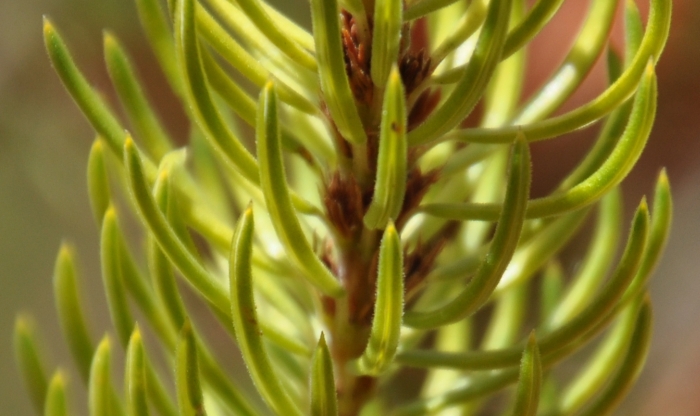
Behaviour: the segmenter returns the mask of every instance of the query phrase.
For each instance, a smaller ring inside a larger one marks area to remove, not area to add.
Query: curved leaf
[[[317,67],[316,61],[310,53],[302,48],[287,34],[283,32],[281,27],[269,16],[259,0],[236,0],[239,7],[267,38],[284,53],[297,62],[309,70],[315,71]]]
[[[455,127],[470,113],[481,97],[500,59],[503,45],[506,37],[512,1],[508,0],[492,0],[489,5],[488,13],[477,42],[474,52],[464,73],[443,104],[438,108],[420,125],[407,134],[408,145],[415,146],[430,142]]]
[[[54,269],[54,293],[58,317],[64,337],[68,345],[73,359],[84,382],[88,382],[91,362],[94,352],[94,346],[87,325],[80,298],[74,247],[64,242],[59,250]]]
[[[341,38],[341,32],[339,24],[339,13],[336,0],[312,0],[311,5],[313,29],[318,63],[319,75],[324,98],[332,119],[342,136],[353,144],[363,144],[367,139],[366,134],[356,106],[354,97],[351,91],[345,67],[344,53]]]
[[[120,415],[123,413],[121,404],[118,400],[112,386],[110,365],[111,353],[111,345],[109,337],[105,335],[97,347],[91,364],[90,375],[88,385],[88,407],[90,416],[107,416]]]
[[[371,77],[375,86],[379,88],[384,88],[392,71],[399,57],[399,50],[403,20],[402,18],[403,4],[403,0],[375,0],[374,7],[371,55]]]
[[[521,362],[519,379],[516,394],[514,408],[512,414],[514,416],[536,416],[539,402],[540,391],[542,380],[542,366],[540,354],[534,332],[530,334],[526,349],[523,353]]]
[[[629,345],[629,349],[625,358],[621,364],[617,372],[606,388],[595,400],[592,404],[580,413],[581,416],[602,416],[609,415],[622,400],[629,391],[640,374],[651,344],[652,316],[650,301],[647,296],[641,309],[635,330]]]
[[[274,371],[267,352],[263,343],[262,334],[259,327],[253,293],[251,264],[254,224],[252,207],[248,207],[239,219],[234,235],[231,251],[229,271],[231,298],[231,313],[237,342],[252,379],[265,401],[278,415],[301,415],[302,413],[284,389]]]
[[[337,393],[334,379],[333,364],[323,332],[320,337],[312,360],[311,377],[311,416],[334,416],[338,414],[337,403]]]
[[[403,250],[399,234],[391,221],[384,232],[379,251],[379,259],[376,300],[374,308],[374,316],[367,345],[359,361],[361,372],[377,376],[384,372],[392,362],[398,345],[401,328],[404,304],[404,277]]]
[[[289,255],[300,269],[304,271],[304,276],[321,291],[331,296],[338,297],[344,295],[344,289],[333,275],[322,263],[313,251],[302,231],[300,223],[293,209],[284,169],[279,131],[279,124],[276,94],[272,83],[268,83],[261,93],[258,109],[258,122],[256,133],[258,158],[261,164],[260,181],[267,208],[276,233]]]
[[[578,341],[582,341],[593,336],[612,318],[619,308],[626,300],[623,296],[640,269],[647,245],[649,222],[646,202],[642,201],[635,215],[623,255],[611,277],[581,313],[563,325],[540,337],[539,348],[545,362],[560,351],[564,351],[568,353],[567,349],[579,345]],[[407,366],[456,368],[474,370],[500,369],[517,365],[522,349],[517,346],[498,350],[471,352],[450,353],[419,350],[402,352],[396,356],[396,362]]]
[[[406,140],[407,116],[406,112],[405,93],[398,67],[394,66],[391,73],[385,93],[382,111],[382,117],[380,129],[376,179],[372,201],[363,219],[366,227],[372,229],[383,229],[389,220],[396,220],[401,211],[406,190],[408,154]]]
[[[111,203],[111,198],[109,182],[105,162],[104,143],[102,139],[98,137],[93,143],[90,150],[87,167],[87,177],[88,193],[93,214],[93,217],[100,228],[104,215]]]
[[[212,98],[209,86],[202,67],[197,35],[195,14],[196,6],[195,0],[178,0],[176,4],[175,23],[176,48],[179,65],[186,81],[186,100],[191,111],[193,117],[214,149],[249,181],[256,184],[259,182],[259,171],[257,162],[251,154],[241,143],[224,121]]]
[[[511,164],[503,211],[497,226],[488,252],[476,274],[465,289],[446,305],[434,310],[424,312],[408,311],[404,317],[405,325],[417,328],[429,328],[455,322],[472,314],[484,304],[498,284],[517,246],[524,220],[526,206],[530,187],[531,171],[529,149],[524,137],[518,136],[511,155]]]
[[[176,233],[169,225],[164,215],[157,207],[145,178],[140,153],[133,142],[129,137],[124,146],[124,163],[127,169],[127,174],[131,191],[138,208],[138,212],[141,219],[146,226],[153,234],[163,251],[174,265],[182,272],[184,277],[221,313],[228,315],[229,311],[229,300],[225,289],[221,283],[215,280],[190,252],[185,245],[178,237]]]
[[[145,416],[149,415],[147,400],[147,392],[145,370],[145,359],[141,335],[138,325],[136,325],[131,335],[126,353],[125,388],[126,404],[127,414],[131,416]]]
[[[36,412],[40,414],[43,410],[48,387],[48,379],[43,360],[36,337],[33,319],[27,316],[20,315],[15,319],[14,335],[13,340],[15,357],[24,381],[25,386],[29,393]]]
[[[159,160],[166,153],[172,149],[171,139],[148,101],[128,56],[116,37],[109,32],[104,32],[104,55],[110,77],[137,136],[143,140],[148,152],[155,160]]]
[[[116,330],[120,343],[125,347],[128,343],[133,330],[134,320],[131,314],[127,301],[123,278],[123,269],[124,265],[121,259],[120,248],[117,241],[117,232],[116,213],[114,208],[109,208],[105,214],[103,222],[100,246],[103,283],[105,290],[112,322]]]
[[[528,219],[559,215],[582,208],[596,201],[625,178],[638,159],[642,152],[652,129],[656,108],[657,88],[653,65],[650,61],[636,97],[629,122],[617,145],[608,158],[597,170],[581,182],[564,192],[556,192],[548,196],[534,199],[529,202],[526,215]],[[443,218],[466,220],[479,220],[494,221],[501,209],[501,204],[452,203],[454,204],[427,204],[421,207],[421,211]]]
[[[196,344],[190,323],[187,321],[181,330],[178,341],[176,356],[176,384],[179,408],[181,416],[205,416],[204,400],[199,378],[199,367]]]
[[[67,378],[64,372],[59,369],[54,374],[49,384],[43,413],[44,416],[68,416],[68,407],[66,393]]]
[[[667,39],[670,28],[671,8],[671,0],[651,0],[650,12],[646,32],[632,62],[612,85],[592,101],[566,113],[540,121],[520,126],[510,126],[495,128],[471,128],[455,131],[443,136],[438,140],[458,140],[468,142],[493,143],[509,143],[517,131],[522,131],[530,141],[536,141],[558,136],[586,126],[596,121],[616,108],[633,94],[640,82],[649,72],[649,66],[657,62]]]

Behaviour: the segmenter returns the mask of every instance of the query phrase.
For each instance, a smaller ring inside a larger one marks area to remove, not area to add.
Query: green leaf
[[[379,251],[376,303],[374,307],[374,316],[367,345],[362,355],[359,359],[360,368],[363,373],[377,376],[384,372],[392,362],[397,349],[401,330],[404,302],[403,250],[399,234],[391,221],[384,232]]]
[[[406,189],[408,156],[406,139],[407,119],[404,87],[398,69],[394,64],[384,97],[380,130],[376,180],[372,201],[364,217],[365,227],[372,229],[383,229],[390,220],[396,220],[402,209]]]
[[[116,213],[114,208],[109,208],[105,214],[103,222],[100,245],[103,283],[105,290],[111,318],[119,339],[122,346],[126,346],[133,330],[134,320],[129,309],[127,301],[123,278],[123,263],[121,260],[120,248],[118,244],[116,235],[118,226],[116,220]]]
[[[426,311],[407,311],[404,317],[405,325],[417,328],[428,328],[438,326],[457,321],[466,317],[478,310],[488,299],[498,284],[514,252],[518,242],[523,224],[530,186],[531,172],[529,149],[524,137],[519,136],[513,148],[511,156],[511,164],[503,211],[497,226],[488,252],[479,269],[466,288],[447,304],[437,309]]]
[[[304,272],[304,276],[315,286],[324,293],[334,297],[338,297],[344,295],[344,289],[333,275],[322,263],[313,251],[304,234],[296,214],[293,209],[285,174],[280,141],[277,102],[277,97],[272,83],[268,83],[261,93],[258,108],[258,122],[256,134],[258,158],[261,164],[260,181],[266,204],[274,228],[287,253],[299,268]]]
[[[602,199],[598,208],[598,217],[593,237],[588,250],[576,274],[572,279],[570,286],[554,311],[549,315],[548,326],[556,327],[567,321],[581,311],[600,285],[614,259],[620,234],[622,209],[622,198],[619,188],[615,188]]]
[[[253,183],[258,183],[259,179],[258,165],[255,159],[226,124],[214,102],[211,96],[210,89],[202,67],[196,29],[196,21],[195,16],[196,4],[194,0],[179,0],[176,5],[175,24],[176,48],[179,66],[185,77],[186,91],[186,99],[193,118],[204,133],[211,146],[229,163],[247,179]]]
[[[136,324],[131,335],[127,349],[126,354],[125,387],[126,404],[127,414],[131,416],[145,416],[149,415],[147,400],[147,392],[144,360],[146,360],[143,347],[140,329]]]
[[[231,314],[237,342],[254,383],[265,401],[278,415],[301,415],[302,413],[283,388],[275,373],[264,345],[258,321],[253,293],[251,262],[253,242],[254,221],[252,208],[248,207],[239,219],[234,234],[229,265],[229,270],[231,298]]]
[[[336,0],[311,0],[313,30],[316,48],[319,75],[324,99],[332,119],[341,135],[347,140],[354,144],[362,144],[367,140],[366,133],[359,115],[347,75],[339,22],[339,13]]]
[[[171,265],[155,239],[151,236],[148,243],[148,256],[149,268],[157,297],[163,306],[164,314],[170,322],[170,333],[162,339],[168,349],[174,352],[177,334],[175,328],[182,328],[186,320],[187,312],[180,297]],[[202,377],[224,403],[228,409],[236,414],[253,416],[257,413],[239,390],[222,370],[209,350],[203,342],[198,342],[198,354],[199,352]],[[170,180],[170,175],[160,175],[154,191],[159,208],[171,223],[176,220],[173,211],[177,209],[177,205],[172,199]]]
[[[442,63],[449,54],[459,47],[481,27],[487,14],[487,8],[488,2],[484,0],[479,0],[471,2],[461,18],[453,27],[449,32],[446,37],[435,49],[431,55],[431,66],[435,68]]]
[[[548,196],[534,199],[529,202],[526,217],[529,219],[553,216],[579,209],[595,202],[624,179],[637,161],[643,150],[651,131],[656,110],[657,88],[653,65],[650,61],[636,97],[629,122],[622,136],[606,161],[593,173],[584,180],[564,192],[556,192]],[[443,218],[466,220],[482,220],[491,221],[495,220],[502,206],[501,204],[452,203],[454,204],[427,204],[422,207],[421,211]],[[523,126],[523,133],[527,128]]]
[[[123,127],[98,93],[93,89],[75,64],[65,43],[48,18],[44,16],[44,39],[46,48],[54,68],[66,88],[98,134],[102,136],[115,153],[119,154],[123,146],[126,135]]]
[[[655,187],[653,211],[651,229],[648,243],[646,247],[642,262],[637,275],[625,294],[625,300],[637,297],[645,291],[648,282],[666,246],[671,229],[673,213],[673,206],[669,181],[664,168],[660,173]]]
[[[34,321],[28,316],[22,315],[18,315],[15,321],[14,336],[13,338],[15,357],[24,381],[25,387],[29,393],[33,405],[38,415],[43,411],[48,387],[48,379],[45,367],[44,362],[36,336]]]
[[[129,138],[124,145],[124,163],[127,168],[127,174],[131,191],[138,208],[139,217],[147,228],[152,232],[162,250],[173,264],[179,269],[190,284],[220,312],[227,315],[229,311],[229,298],[223,285],[212,277],[209,273],[190,252],[168,223],[164,215],[157,207],[146,181],[140,154],[133,141]]]
[[[457,126],[470,113],[481,97],[500,59],[503,45],[506,37],[512,0],[492,0],[489,5],[488,13],[472,56],[465,72],[460,79],[442,105],[435,110],[423,123],[408,133],[407,139],[410,146],[415,146],[427,143],[440,136]]]
[[[122,414],[122,407],[117,398],[112,387],[110,366],[111,352],[111,343],[109,337],[106,335],[99,344],[93,357],[88,385],[88,407],[90,416],[110,416]]]
[[[181,330],[178,341],[176,357],[176,384],[179,408],[181,416],[202,416],[206,415],[203,396],[199,378],[199,367],[196,344],[191,325],[188,320]]]
[[[403,20],[402,18],[403,4],[403,0],[375,0],[374,7],[371,58],[371,77],[375,86],[379,88],[384,88],[388,81],[390,75],[398,60],[399,50]]]
[[[536,416],[539,402],[541,382],[542,384],[542,366],[537,342],[533,331],[530,335],[527,346],[523,353],[520,369],[520,373],[513,412],[513,416]]]
[[[624,252],[615,270],[608,281],[588,304],[583,311],[563,325],[540,337],[539,348],[545,362],[559,352],[571,353],[587,339],[593,336],[604,327],[604,324],[614,317],[621,304],[621,299],[640,269],[647,244],[649,222],[646,202],[642,201],[635,215]],[[409,366],[455,368],[473,370],[487,370],[504,368],[516,365],[520,357],[522,349],[518,346],[496,350],[471,352],[449,353],[418,350],[402,352],[396,356],[397,363]],[[571,351],[566,349],[574,347]]]
[[[564,215],[548,223],[530,239],[522,244],[515,252],[498,285],[493,294],[498,295],[508,290],[512,286],[525,283],[531,278],[574,237],[588,216],[589,210],[584,209]]]
[[[601,342],[592,356],[582,367],[580,372],[560,395],[558,408],[559,414],[573,414],[578,411],[605,385],[606,381],[616,369],[618,363],[624,360],[627,351],[636,326],[636,320],[639,315],[641,304],[639,300],[628,304],[620,314],[616,323],[609,331],[605,339]]]
[[[284,53],[307,69],[315,71],[317,67],[316,61],[310,53],[302,48],[286,33],[282,29],[266,12],[259,0],[237,0],[236,2],[239,7],[265,36]]]
[[[652,326],[652,312],[649,298],[647,295],[639,315],[632,339],[629,344],[629,349],[625,358],[621,364],[617,372],[602,393],[595,399],[593,403],[580,413],[581,416],[603,416],[611,414],[616,407],[630,390],[641,372],[643,366],[651,344]]]
[[[179,97],[183,97],[185,88],[177,65],[175,49],[175,43],[169,25],[168,19],[158,0],[135,0],[141,24],[153,51],[173,90],[177,93]]]
[[[165,130],[148,100],[138,79],[129,58],[124,49],[115,36],[109,32],[104,32],[104,52],[106,64],[110,77],[122,104],[132,124],[137,137],[142,139],[146,148],[154,160],[159,160],[166,153],[172,149],[171,139]]]
[[[59,369],[54,374],[48,387],[43,414],[45,416],[68,416],[68,407],[66,393],[66,378],[65,372]]]
[[[558,68],[545,84],[536,92],[532,96],[513,120],[513,124],[526,124],[544,118],[559,107],[576,89],[583,81],[602,51],[607,42],[619,0],[594,0],[590,6],[586,20],[568,54]]]
[[[422,0],[418,1],[406,10],[404,20],[407,21],[411,21],[448,6],[458,1],[459,0]]]
[[[333,416],[338,414],[336,388],[334,379],[333,364],[323,332],[320,337],[312,360],[311,375],[311,416]]]
[[[199,34],[231,65],[254,84],[259,87],[263,87],[272,76],[270,70],[236,42],[218,22],[202,7],[197,7],[196,16]],[[280,99],[286,103],[308,114],[318,114],[318,108],[308,98],[282,82],[279,82],[279,89]],[[232,4],[225,1],[210,1],[212,9],[225,25],[235,27],[233,20],[236,16],[230,14],[239,12]],[[210,80],[214,86],[214,80]]]
[[[106,164],[103,139],[98,137],[93,143],[90,150],[87,167],[87,177],[88,193],[91,207],[93,212],[93,216],[99,227],[101,225],[104,215],[111,203],[110,187],[105,162]]]
[[[535,37],[557,12],[564,0],[538,0],[529,10],[524,18],[511,28],[506,39],[501,56],[502,61],[507,59],[516,52],[520,51]],[[465,70],[468,64],[464,64],[443,72],[431,78],[433,81],[439,84],[447,84],[457,82]],[[467,31],[466,35],[471,35]]]
[[[74,247],[67,243],[62,243],[55,263],[53,280],[54,286],[54,293],[59,322],[73,359],[84,382],[88,382],[91,362],[94,352],[94,345],[90,336],[80,298],[77,268]]]
[[[521,49],[531,41],[545,26],[556,13],[558,11],[564,0],[538,0],[530,9],[524,19],[509,31],[508,36],[504,45],[501,59],[505,59]]]
[[[645,35],[641,15],[635,1],[625,1],[625,13],[624,17],[625,27],[625,54],[624,58],[625,66],[630,66],[635,58]]]
[[[658,60],[665,44],[670,29],[671,1],[665,0],[652,0],[647,28],[639,48],[632,61],[615,83],[593,100],[575,109],[558,116],[552,117],[545,120],[523,125],[517,125],[495,128],[472,128],[457,130],[441,137],[439,141],[456,140],[470,142],[493,143],[510,143],[516,132],[521,131],[525,134],[529,141],[536,141],[558,136],[586,126],[596,121],[618,107],[633,94],[642,79],[649,76],[649,63],[652,67]]]
[[[489,350],[506,347],[517,343],[525,317],[522,311],[527,309],[528,293],[528,284],[520,284],[510,288],[498,297],[488,328],[484,336],[481,347],[482,350]]]

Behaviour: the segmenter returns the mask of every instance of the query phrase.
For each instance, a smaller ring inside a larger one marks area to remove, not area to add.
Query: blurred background
[[[30,312],[38,324],[51,368],[60,365],[71,368],[54,313],[51,278],[54,259],[61,240],[70,240],[78,249],[82,278],[88,297],[91,327],[104,329],[109,327],[99,271],[98,233],[90,212],[84,173],[89,149],[94,134],[52,71],[43,47],[41,15],[48,14],[67,40],[81,68],[95,86],[111,98],[112,92],[102,60],[102,29],[109,28],[126,45],[146,83],[149,95],[158,102],[158,110],[174,136],[181,138],[185,136],[187,122],[174,96],[170,93],[140,30],[134,4],[123,0],[3,0],[0,16],[0,408],[5,415],[26,415],[33,414],[13,360],[11,333],[17,312]],[[675,0],[673,30],[657,70],[659,79],[659,106],[656,125],[645,153],[623,187],[629,212],[644,194],[650,194],[660,166],[667,166],[675,197],[675,219],[669,246],[651,285],[655,314],[655,334],[649,361],[637,386],[617,413],[621,415],[660,415],[695,416],[700,415],[700,214],[700,72],[700,1]],[[568,0],[547,30],[539,35],[531,49],[527,91],[532,91],[556,67],[585,13],[588,1]],[[595,132],[595,128],[534,146],[534,193],[545,194],[580,158]],[[602,88],[604,71],[600,62],[579,92],[567,103],[567,109],[591,98]],[[278,6],[299,22],[309,25],[308,2],[301,0],[276,0]],[[76,392],[72,408],[84,415],[84,397]],[[78,377],[73,374],[72,392],[80,391]],[[646,17],[647,3],[638,2]],[[615,28],[616,39],[620,39],[620,26]]]

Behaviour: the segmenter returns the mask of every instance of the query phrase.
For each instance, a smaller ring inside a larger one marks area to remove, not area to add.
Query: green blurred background
[[[102,29],[109,28],[126,44],[173,135],[182,138],[188,126],[181,109],[167,88],[142,35],[133,3],[127,0],[2,0],[0,19],[0,415],[28,415],[33,414],[13,360],[11,332],[17,312],[30,312],[37,322],[44,340],[50,369],[59,364],[72,371],[54,313],[51,278],[54,258],[61,241],[66,238],[77,246],[83,279],[88,298],[92,328],[109,328],[99,271],[98,233],[89,209],[84,174],[89,147],[94,134],[53,73],[43,48],[41,16],[47,13],[65,36],[79,64],[94,85],[110,97],[112,93],[102,59]],[[649,193],[660,165],[668,168],[676,200],[674,229],[668,251],[651,285],[656,317],[654,341],[649,361],[639,384],[618,414],[696,416],[700,412],[700,215],[700,106],[700,1],[675,0],[674,27],[659,69],[659,107],[656,126],[646,153],[625,184],[626,203],[630,209],[643,193]],[[558,61],[570,39],[563,32],[575,30],[589,1],[568,0],[550,28],[538,37],[530,52],[529,91],[536,87]],[[556,183],[556,179],[573,166],[588,145],[595,128],[554,142],[534,145],[535,193],[545,193]],[[309,24],[307,0],[280,0],[274,2],[299,22]],[[600,64],[581,91],[572,98],[569,107],[591,97],[601,88],[602,70]],[[79,414],[86,414],[82,390],[76,374],[72,372],[73,409]]]

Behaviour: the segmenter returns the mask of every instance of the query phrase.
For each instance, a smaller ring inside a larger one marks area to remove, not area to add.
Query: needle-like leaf
[[[372,45],[371,52],[371,77],[375,87],[384,88],[388,81],[389,76],[398,59],[399,47],[401,36],[403,4],[403,0],[376,0],[373,19]]]
[[[48,379],[43,360],[36,337],[33,320],[29,316],[20,315],[15,319],[14,338],[13,340],[15,356],[26,387],[30,395],[31,400],[36,412],[40,414],[43,410],[48,387]]]
[[[615,83],[593,100],[575,109],[561,115],[549,118],[545,120],[527,124],[495,128],[470,128],[456,131],[442,136],[439,140],[450,140],[454,139],[469,142],[494,143],[509,143],[517,131],[522,131],[530,141],[536,141],[558,136],[586,126],[596,121],[616,108],[631,96],[635,91],[640,82],[649,72],[649,63],[655,64],[658,60],[668,37],[671,15],[671,0],[652,0],[646,32],[632,61]]]
[[[147,401],[147,392],[145,370],[145,357],[140,330],[137,324],[132,332],[127,349],[126,356],[125,387],[126,404],[127,414],[131,416],[149,416]]]
[[[572,283],[557,307],[549,316],[549,326],[555,327],[559,326],[578,313],[582,309],[598,288],[613,260],[620,234],[621,222],[622,200],[620,190],[616,188],[603,198],[599,204],[597,222],[592,241],[577,274],[572,279]]]
[[[409,145],[413,146],[428,143],[457,126],[472,110],[477,103],[484,91],[496,66],[500,60],[503,44],[506,37],[512,1],[508,0],[492,0],[489,5],[487,16],[478,39],[476,47],[465,72],[443,104],[430,115],[424,122],[409,133],[407,138]]]
[[[617,321],[609,331],[607,336],[598,347],[593,355],[575,378],[560,395],[558,407],[559,414],[573,414],[577,412],[604,386],[606,381],[616,369],[617,365],[624,359],[636,326],[636,320],[642,303],[637,301],[631,303],[621,313]],[[631,320],[629,315],[633,316]]]
[[[606,161],[593,173],[584,180],[565,192],[556,192],[551,195],[531,200],[528,204],[526,217],[530,219],[557,215],[582,208],[596,201],[625,178],[640,156],[650,134],[656,110],[657,89],[653,63],[649,61],[645,75],[637,93],[629,122],[622,136]],[[501,209],[502,204],[455,203],[457,204],[430,204],[422,207],[422,211],[442,218],[466,220],[481,220],[494,221]]]
[[[367,140],[366,133],[358,112],[345,68],[345,57],[341,40],[341,32],[339,22],[339,13],[336,0],[312,0],[311,5],[313,29],[317,55],[319,76],[324,97],[333,121],[341,134],[345,139],[355,144],[362,144]]]
[[[333,362],[323,333],[321,333],[312,361],[311,376],[311,416],[334,416],[338,414],[337,403],[337,393],[334,379]]]
[[[117,333],[120,342],[124,347],[128,344],[133,328],[134,320],[129,309],[125,292],[123,278],[123,263],[121,260],[120,248],[118,244],[116,235],[118,226],[116,222],[116,213],[114,208],[109,208],[106,213],[103,222],[100,249],[101,247],[102,277],[112,321]]]
[[[384,98],[379,139],[379,148],[375,186],[372,201],[364,217],[364,224],[371,229],[383,229],[389,220],[396,220],[402,208],[406,189],[407,173],[406,112],[405,93],[398,67],[394,66],[390,75]]]
[[[88,157],[87,174],[88,191],[91,207],[93,212],[93,216],[99,227],[106,211],[111,203],[111,199],[109,182],[107,174],[103,140],[98,137],[93,143]]]
[[[111,380],[110,359],[111,361],[111,343],[109,337],[106,335],[99,344],[93,357],[88,385],[88,407],[90,416],[115,416],[123,414],[122,406],[114,392]]]
[[[66,390],[67,378],[65,372],[59,369],[54,374],[49,384],[43,413],[44,416],[68,416],[68,406],[66,394]]]
[[[480,308],[487,300],[498,284],[517,246],[524,220],[525,212],[530,186],[531,172],[529,148],[523,136],[519,136],[514,144],[511,156],[511,164],[503,211],[497,226],[488,252],[479,269],[466,288],[446,305],[430,311],[407,311],[404,317],[404,321],[407,326],[419,328],[429,328],[457,321],[470,315]]]
[[[99,94],[93,89],[75,64],[65,43],[48,18],[44,17],[44,38],[46,47],[54,68],[60,77],[64,85],[93,127],[104,139],[116,154],[120,154],[126,135],[122,126]]]
[[[72,357],[84,382],[88,382],[91,362],[94,352],[94,346],[88,330],[80,296],[76,261],[74,248],[69,244],[63,242],[57,257],[54,270],[54,291],[58,317],[64,337],[69,346]]]
[[[154,53],[170,84],[173,89],[180,97],[184,97],[184,85],[177,64],[175,50],[175,44],[166,14],[158,0],[135,0],[141,24],[145,31],[148,40]]]
[[[590,70],[606,44],[612,25],[619,0],[594,0],[590,6],[587,17],[576,39],[564,61],[545,84],[535,93],[531,97],[514,119],[513,124],[525,124],[545,117],[560,106],[575,90],[582,82]]]
[[[196,343],[190,323],[187,321],[181,330],[178,341],[176,357],[176,383],[179,408],[181,416],[205,416],[204,400],[200,383],[199,366]]]
[[[629,349],[627,355],[613,378],[603,392],[595,399],[593,403],[580,413],[581,416],[604,416],[609,415],[622,400],[629,391],[636,380],[639,376],[648,353],[651,341],[652,319],[652,312],[649,298],[647,297],[641,309],[635,330],[629,345]]]
[[[397,349],[402,322],[404,303],[403,249],[399,234],[391,221],[386,228],[380,245],[376,300],[370,336],[366,348],[359,360],[360,370],[365,373],[376,376],[385,371],[392,362]]]
[[[176,48],[179,66],[186,79],[186,100],[191,110],[192,116],[204,133],[206,138],[222,157],[234,167],[247,179],[253,183],[258,183],[259,175],[257,161],[243,145],[226,124],[214,102],[202,67],[197,35],[195,13],[197,3],[193,0],[180,0],[176,2],[175,23]]]
[[[109,32],[104,32],[104,53],[108,71],[113,84],[119,96],[121,102],[133,126],[135,134],[143,140],[144,145],[153,159],[158,161],[166,153],[172,149],[171,140],[149,102],[137,77],[134,69],[124,49],[116,37]]]
[[[238,6],[258,28],[263,34],[269,38],[271,42],[292,59],[298,62],[303,66],[315,72],[317,66],[316,60],[310,53],[302,48],[287,34],[283,32],[281,27],[269,16],[259,0],[237,0]]]
[[[343,295],[344,290],[338,281],[319,259],[313,251],[304,234],[291,202],[290,195],[284,169],[280,137],[277,101],[274,86],[270,81],[261,92],[258,109],[258,122],[256,133],[258,158],[261,164],[260,177],[261,186],[269,214],[277,235],[290,256],[298,267],[304,271],[304,276],[321,291],[331,296],[338,297]]]
[[[275,373],[264,345],[258,321],[253,293],[251,262],[253,243],[254,222],[252,207],[248,207],[238,220],[232,244],[229,269],[231,300],[230,307],[236,338],[240,349],[254,383],[266,402],[278,415],[299,415],[303,414],[284,389]]]
[[[174,265],[182,272],[184,276],[197,290],[203,296],[220,312],[224,314],[229,314],[229,301],[226,290],[220,282],[216,281],[191,253],[169,225],[164,215],[157,207],[146,181],[140,154],[130,137],[126,142],[124,148],[124,163],[127,168],[127,174],[131,191],[138,208],[139,215],[142,221],[153,234],[163,251]]]
[[[619,308],[621,299],[640,269],[647,244],[649,226],[648,209],[645,201],[642,201],[634,217],[624,253],[611,277],[581,313],[563,325],[540,337],[538,344],[544,360],[545,359],[578,344],[574,341],[586,339],[602,328],[603,324],[613,318]],[[422,367],[438,367],[468,369],[473,370],[499,369],[516,365],[520,357],[522,348],[512,347],[499,350],[472,352],[451,353],[427,351],[407,351],[397,355],[396,360],[399,364]]]
[[[542,379],[542,366],[538,347],[534,332],[531,333],[525,350],[524,350],[521,362],[519,380],[515,398],[515,402],[512,416],[536,416],[539,402],[540,390]]]

